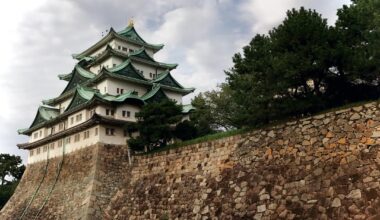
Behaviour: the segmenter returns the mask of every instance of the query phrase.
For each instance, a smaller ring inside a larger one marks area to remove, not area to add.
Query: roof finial
[[[133,27],[134,26],[134,22],[133,17],[131,17],[128,22],[128,27]]]

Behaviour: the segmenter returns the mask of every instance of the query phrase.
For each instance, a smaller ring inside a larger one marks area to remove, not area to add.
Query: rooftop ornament
[[[128,27],[133,27],[134,26],[134,22],[133,17],[129,19],[128,23]]]

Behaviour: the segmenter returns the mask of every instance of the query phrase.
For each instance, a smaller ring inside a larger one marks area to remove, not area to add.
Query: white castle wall
[[[136,62],[133,63],[133,64],[137,70],[143,71],[143,74],[146,79],[153,79],[153,77],[150,77],[150,73],[155,74],[159,74],[165,71],[165,69],[163,68],[157,68],[149,65]]]
[[[65,154],[93,145],[97,143],[113,144],[120,145],[126,145],[128,137],[124,136],[124,130],[121,128],[113,126],[96,125],[90,128],[55,141],[33,149],[29,151],[28,164],[34,163],[45,160],[49,157],[50,158],[61,156],[63,155],[63,149]],[[114,128],[114,135],[106,135],[106,128]],[[85,139],[85,132],[89,131],[89,137]],[[75,140],[75,135],[79,135],[79,140]],[[60,147],[59,142],[63,142]]]
[[[113,95],[118,95],[117,92],[117,88],[122,89],[124,89],[124,92],[133,91],[139,92],[138,93],[139,97],[140,96],[144,95],[147,91],[147,87],[144,87],[140,85],[131,83],[130,82],[122,81],[110,78],[109,78],[100,82],[96,87],[100,92],[100,93],[104,94],[107,93]]]
[[[58,103],[53,107],[58,108],[60,109],[60,113],[63,113],[66,108],[67,108],[70,103],[71,103],[72,97],[68,98],[62,102]]]
[[[135,51],[141,49],[141,46],[130,43],[128,43],[121,41],[117,39],[115,39],[111,41],[111,46],[113,46],[113,48],[118,50],[118,46],[119,46],[134,50]],[[148,54],[153,57],[154,54],[152,49],[148,48],[145,48]]]
[[[164,90],[164,93],[171,99],[177,102],[177,104],[182,104],[182,95],[178,93],[173,92],[168,90]]]

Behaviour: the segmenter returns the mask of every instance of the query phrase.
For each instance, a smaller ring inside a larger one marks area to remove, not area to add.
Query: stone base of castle
[[[126,146],[97,144],[76,151],[61,157],[56,157],[52,159],[28,165],[23,177],[13,196],[0,213],[0,219],[26,219],[46,219],[102,219],[102,215],[101,210],[105,209],[109,203],[112,196],[116,193],[121,182],[128,171],[128,159]]]

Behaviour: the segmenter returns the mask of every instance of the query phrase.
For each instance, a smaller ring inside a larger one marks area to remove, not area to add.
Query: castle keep
[[[153,57],[155,53],[162,49],[164,45],[148,44],[136,31],[132,21],[124,30],[116,32],[112,27],[102,39],[86,50],[72,56],[78,61],[71,73],[59,75],[59,79],[69,81],[61,94],[57,97],[43,101],[43,105],[39,107],[34,120],[28,129],[19,129],[19,133],[30,136],[29,143],[18,144],[18,147],[29,151],[28,164],[33,163],[74,151],[97,143],[119,145],[125,145],[130,134],[125,130],[129,123],[137,122],[135,115],[144,104],[168,98],[182,105],[182,97],[194,91],[194,88],[186,88],[174,79],[170,71],[176,68],[178,64],[170,64],[156,61]],[[193,109],[191,105],[183,105],[183,112],[184,116]]]

